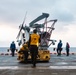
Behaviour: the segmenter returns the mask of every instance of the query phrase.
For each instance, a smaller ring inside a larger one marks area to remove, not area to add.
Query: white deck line
[[[0,66],[0,70],[10,69],[11,70],[25,70],[38,69],[51,69],[49,70],[53,69],[57,69],[55,70],[60,69],[62,70],[63,69],[76,69],[76,66],[55,66],[43,67],[38,67],[38,66],[35,68],[30,67],[32,66],[27,67],[23,67],[13,66],[2,66],[1,68]]]
[[[48,68],[53,69],[76,69],[76,66],[51,66]]]

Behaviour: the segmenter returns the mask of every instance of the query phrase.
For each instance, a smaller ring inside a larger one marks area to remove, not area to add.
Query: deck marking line
[[[34,69],[51,69],[49,70],[54,69],[76,69],[76,66],[53,66],[45,67],[41,67],[39,66],[38,68],[38,66]],[[13,66],[0,66],[0,70],[5,69],[9,69],[13,70],[11,69],[17,70],[18,69],[23,70],[27,69],[25,70],[33,69],[31,66],[25,67]]]

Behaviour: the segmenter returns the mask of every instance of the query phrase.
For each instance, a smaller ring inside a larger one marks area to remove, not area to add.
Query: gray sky
[[[76,5],[76,0],[0,0],[0,47],[5,46],[9,46],[12,40],[16,40],[16,36],[17,36],[19,30],[18,29],[19,26],[23,21],[26,11],[27,11],[26,21],[25,21],[27,25],[33,20],[37,17],[41,15],[44,11],[44,13],[49,13],[50,15],[48,19],[48,20],[53,19],[58,19],[57,23],[55,25],[55,30],[53,31],[52,38],[57,40],[57,44],[60,38],[61,39],[63,43],[63,46],[65,46],[65,44],[67,41],[71,44],[70,45],[74,47],[75,45],[76,47],[76,41],[75,43],[76,36],[75,32],[76,28],[76,9],[75,11]]]

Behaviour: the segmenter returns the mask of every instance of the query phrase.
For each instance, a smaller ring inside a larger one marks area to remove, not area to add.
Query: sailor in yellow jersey
[[[38,52],[38,48],[40,41],[40,37],[37,33],[37,32],[36,28],[34,31],[33,29],[33,34],[31,34],[29,39],[30,47],[31,58],[33,66],[31,67],[36,67],[36,60]]]
[[[25,43],[25,45],[24,43],[20,49],[20,51],[21,51],[24,53],[25,59],[26,64],[28,60],[28,49],[29,51],[28,46],[28,42]]]

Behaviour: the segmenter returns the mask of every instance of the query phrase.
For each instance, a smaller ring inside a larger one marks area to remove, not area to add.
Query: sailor
[[[59,42],[57,46],[57,53],[58,55],[56,56],[60,56],[61,55],[62,47],[63,43],[62,45],[62,40],[59,40]]]
[[[16,47],[15,42],[13,40],[11,44],[10,43],[10,48],[12,56],[13,57],[15,53]]]
[[[28,49],[29,51],[28,46],[28,42],[25,43],[25,45],[24,43],[20,49],[20,52],[21,50],[24,54],[24,60],[27,64],[28,58]]]
[[[29,39],[30,47],[31,58],[33,66],[32,65],[33,68],[36,67],[36,60],[38,53],[38,48],[40,41],[40,37],[37,33],[37,30],[36,29],[32,31],[34,32],[31,34]]]
[[[70,46],[68,42],[66,42],[66,53],[68,57],[69,55]]]

